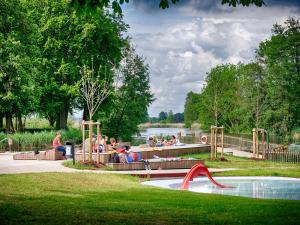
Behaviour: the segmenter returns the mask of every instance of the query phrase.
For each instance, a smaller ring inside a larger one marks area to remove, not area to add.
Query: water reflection
[[[292,180],[272,180],[254,179],[244,180],[246,179],[236,180],[221,180],[220,178],[220,182],[225,185],[234,186],[236,188],[226,188],[222,189],[213,184],[209,181],[191,182],[189,190],[196,192],[210,193],[227,195],[240,196],[255,198],[280,199],[287,199],[300,200],[300,181]]]

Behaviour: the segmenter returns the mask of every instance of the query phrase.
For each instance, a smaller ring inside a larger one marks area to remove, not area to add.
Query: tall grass
[[[18,133],[12,134],[8,134],[0,133],[0,141],[6,138],[8,138],[12,139],[13,143],[13,145],[9,148],[7,141],[1,142],[0,145],[0,150],[5,151],[3,150],[22,151],[31,150],[34,148],[41,148],[50,147],[57,131],[44,131],[31,133],[31,132]],[[70,130],[66,130],[62,131],[62,142],[66,141],[71,140],[75,142],[76,144],[81,143],[81,137],[82,139],[81,131],[77,129],[68,129]]]

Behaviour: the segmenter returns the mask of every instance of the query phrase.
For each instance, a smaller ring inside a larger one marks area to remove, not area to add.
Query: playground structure
[[[219,183],[213,179],[210,173],[206,167],[203,164],[199,163],[195,165],[191,168],[191,169],[186,175],[181,185],[181,189],[188,189],[189,187],[189,182],[192,181],[197,176],[203,175],[208,177],[213,183],[219,187],[224,188],[235,188],[231,186],[226,186]]]
[[[261,144],[262,148],[261,151],[263,160],[266,152],[266,141],[267,131],[264,129],[258,128],[254,128],[252,129],[253,137],[253,144],[252,148],[253,152],[253,158],[259,158],[259,154],[260,150],[259,145],[260,147],[259,139],[260,134],[261,136]]]
[[[223,157],[224,147],[224,127],[211,126],[211,158],[217,158],[218,138],[218,132],[220,129],[221,133],[221,138],[220,142],[221,146],[221,157]]]
[[[85,129],[87,125],[88,129],[88,140],[89,138],[88,159],[89,161],[93,161],[93,155],[92,157],[93,151],[93,130],[94,126],[96,126],[97,132],[97,140],[99,144],[100,125],[100,123],[98,122],[88,121],[84,121],[83,119],[81,127],[82,131],[82,140],[83,158],[83,162],[87,161],[86,160],[86,156],[85,151],[86,153],[85,138]],[[97,162],[99,165],[100,159],[99,150],[97,147]]]

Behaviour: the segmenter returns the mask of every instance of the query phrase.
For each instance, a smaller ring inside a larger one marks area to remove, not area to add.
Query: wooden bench
[[[62,160],[64,159],[63,154],[63,152],[55,150],[56,149],[51,149],[53,150],[41,151],[40,150],[39,154],[37,154],[37,159],[40,160]]]
[[[54,149],[50,149],[52,150],[40,151],[39,154],[36,154],[33,152],[20,153],[13,155],[13,159],[16,160],[62,160],[64,159],[63,154],[63,153]]]

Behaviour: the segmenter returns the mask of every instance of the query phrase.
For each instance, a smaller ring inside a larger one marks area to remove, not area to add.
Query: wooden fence
[[[268,160],[277,162],[288,163],[300,163],[300,152],[298,151],[287,151],[281,150],[283,151],[274,151],[266,152],[265,155],[265,159]]]

